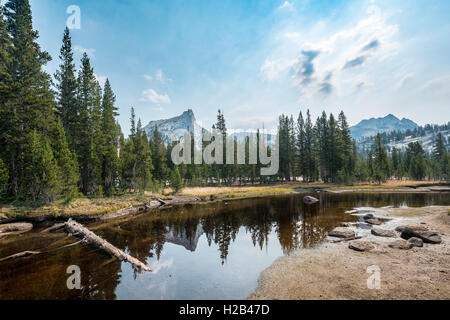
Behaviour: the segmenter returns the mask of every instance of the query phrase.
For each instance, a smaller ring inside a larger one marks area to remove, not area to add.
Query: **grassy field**
[[[82,215],[103,215],[134,206],[142,205],[144,203],[149,202],[158,198],[169,199],[173,197],[171,189],[165,189],[163,194],[159,194],[148,192],[139,195],[133,194],[126,194],[110,198],[81,198],[68,202],[60,201],[47,205],[37,207],[29,203],[15,201],[15,202],[0,205],[0,219],[36,216],[53,216],[57,217],[61,216]],[[317,183],[287,182],[270,185],[253,185],[213,187],[188,187],[183,189],[176,197],[200,197],[217,196],[223,198],[244,198],[259,197],[293,193],[299,190],[318,189],[329,189],[334,191],[342,189],[349,190],[369,190],[403,188],[410,186],[439,184],[439,181],[390,181],[383,184],[366,184],[344,185]]]

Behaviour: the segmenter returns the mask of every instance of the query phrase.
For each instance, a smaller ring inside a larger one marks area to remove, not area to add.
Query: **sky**
[[[293,114],[296,119],[300,111],[310,110],[315,119],[323,110],[337,114],[343,109],[352,125],[364,119],[393,114],[400,118],[406,117],[422,125],[428,123],[445,123],[450,121],[450,18],[450,1],[446,0],[276,0],[217,1],[205,0],[169,0],[165,1],[117,0],[98,1],[86,0],[31,0],[34,26],[40,33],[39,43],[54,59],[45,68],[52,75],[59,65],[58,57],[63,31],[72,12],[66,13],[69,7],[74,4],[80,8],[80,28],[71,30],[77,68],[83,52],[88,52],[98,79],[102,84],[108,78],[117,97],[120,124],[125,134],[129,132],[130,106],[134,107],[144,126],[150,121],[177,116],[189,108],[193,110],[199,123],[207,129],[215,122],[218,109],[223,109],[228,128],[238,130],[275,127],[280,114]]]

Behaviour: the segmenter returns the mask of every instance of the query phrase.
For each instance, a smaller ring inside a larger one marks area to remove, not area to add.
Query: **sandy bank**
[[[300,250],[288,257],[280,258],[270,267],[261,274],[258,288],[250,295],[248,299],[287,299],[291,300],[314,299],[450,299],[450,224],[449,207],[425,207],[427,208],[376,209],[375,215],[393,219],[381,226],[384,229],[394,230],[398,225],[413,224],[421,224],[440,234],[443,241],[440,245],[425,244],[423,248],[414,248],[410,250],[401,250],[389,248],[387,244],[396,239],[372,236],[369,229],[363,230],[358,229],[358,233],[363,236],[365,241],[373,243],[376,248],[368,252],[359,252],[349,249],[346,242],[337,244],[327,243],[316,249]],[[371,274],[367,273],[367,267],[377,265],[381,270],[381,289],[368,289],[367,281]]]

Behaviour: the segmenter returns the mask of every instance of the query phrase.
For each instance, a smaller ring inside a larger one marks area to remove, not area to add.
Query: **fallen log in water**
[[[35,255],[41,254],[41,252],[25,251],[24,252],[18,253],[4,258],[0,259],[0,262],[4,262],[6,261],[13,260],[21,258],[23,258]]]
[[[168,203],[165,201],[159,198],[157,200],[160,204],[162,206],[166,206]]]
[[[147,271],[152,271],[152,269],[137,259],[127,254],[121,250],[115,247],[86,228],[80,224],[70,219],[64,225],[67,232],[72,234],[83,238],[86,242],[95,246],[105,251],[123,261],[126,261],[130,263],[134,266],[138,268],[140,272]]]

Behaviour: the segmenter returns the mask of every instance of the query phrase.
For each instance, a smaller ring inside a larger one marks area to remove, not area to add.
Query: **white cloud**
[[[173,82],[173,80],[165,75],[162,69],[158,69],[155,73],[154,75],[145,74],[143,75],[146,80],[151,81],[155,80],[162,84],[168,84],[172,82]]]
[[[171,104],[171,100],[169,96],[166,94],[158,94],[155,90],[150,88],[150,89],[143,91],[141,101],[150,102],[156,104]]]
[[[401,89],[405,87],[408,82],[415,77],[416,74],[414,73],[408,73],[406,74],[401,76],[399,82],[398,80],[397,89]]]
[[[287,9],[292,10],[293,8],[293,4],[288,1],[286,1],[278,8],[281,9]]]
[[[97,80],[102,88],[103,88],[107,79],[107,77],[105,76],[98,75],[94,73],[94,75]]]
[[[172,82],[173,80],[168,77],[163,73],[162,69],[158,69],[155,74],[155,76],[156,80],[163,84]]]
[[[173,258],[169,258],[171,259],[158,261],[152,261],[150,264],[151,269],[152,267],[152,272],[153,274],[157,274],[160,270],[167,268],[168,269],[172,268],[173,264]]]
[[[273,81],[279,78],[282,73],[286,71],[290,68],[295,64],[296,60],[292,60],[281,58],[282,59],[273,60],[268,58],[264,63],[261,68],[260,70],[264,80],[269,81]]]
[[[433,95],[448,97],[450,96],[450,76],[444,76],[442,77],[436,78],[429,81],[423,85],[422,90],[423,92],[432,94]]]
[[[274,81],[285,72],[290,75],[292,84],[299,87],[303,97],[308,99],[325,89],[330,92],[344,92],[351,94],[354,90],[354,86],[345,86],[344,83],[349,81],[355,83],[355,78],[363,75],[370,78],[371,75],[377,74],[378,70],[374,66],[387,60],[397,53],[399,45],[394,38],[399,29],[398,25],[390,24],[387,21],[388,16],[384,15],[376,5],[369,5],[365,16],[356,21],[354,25],[338,30],[324,38],[318,30],[323,30],[324,21],[317,22],[317,30],[313,27],[309,33],[302,32],[302,42],[300,42],[300,30],[283,31],[278,39],[292,39],[291,46],[295,46],[297,50],[287,49],[281,50],[273,49],[271,57],[266,59],[261,68],[262,77],[267,81]],[[286,43],[279,40],[278,45],[286,49]],[[332,81],[324,81],[329,74],[333,74]],[[292,52],[296,52],[296,58],[292,57]],[[369,83],[366,79],[365,84]]]
[[[81,54],[87,53],[87,55],[91,57],[95,57],[95,55],[96,49],[92,48],[85,48],[81,46],[77,45],[76,44],[73,48],[74,52]]]

